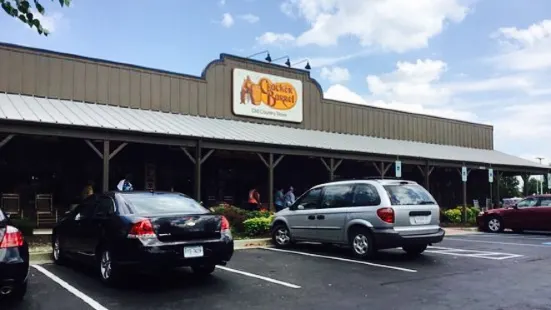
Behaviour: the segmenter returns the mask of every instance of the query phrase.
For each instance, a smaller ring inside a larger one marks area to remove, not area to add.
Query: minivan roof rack
[[[371,177],[365,177],[362,179],[366,179],[370,180],[374,179],[385,180],[403,180],[402,178],[394,177],[386,177],[386,175],[383,179],[381,176],[375,176]]]

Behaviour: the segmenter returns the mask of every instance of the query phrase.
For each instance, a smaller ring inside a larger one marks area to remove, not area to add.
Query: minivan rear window
[[[134,211],[134,213],[141,214],[149,214],[153,215],[158,214],[168,214],[172,213],[189,214],[205,214],[210,212],[197,202],[191,198],[182,194],[172,193],[129,193],[127,194],[119,194],[125,204],[129,205],[130,209]]]
[[[433,198],[428,191],[427,191],[421,186],[417,184],[394,184],[390,185],[383,185],[390,199],[392,205],[423,205],[436,204]]]

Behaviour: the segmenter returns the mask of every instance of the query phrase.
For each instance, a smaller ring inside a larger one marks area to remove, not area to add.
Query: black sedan
[[[189,266],[197,275],[208,275],[214,271],[216,265],[225,265],[233,255],[234,245],[228,220],[223,216],[215,215],[191,198],[183,194],[170,192],[110,192],[99,195],[92,195],[67,214],[54,228],[52,236],[53,258],[56,263],[61,264],[68,258],[75,259],[94,264],[103,282],[110,284],[116,283],[125,271],[154,271],[159,269]]]
[[[24,298],[27,290],[27,282],[29,271],[29,251],[28,246],[23,237],[23,234],[15,227],[10,225],[9,219],[0,209],[0,299],[9,298],[16,300],[20,300]]]

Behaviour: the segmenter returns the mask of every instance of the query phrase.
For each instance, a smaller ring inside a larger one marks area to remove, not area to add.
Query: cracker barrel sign
[[[303,110],[302,83],[300,80],[290,79],[278,76],[240,69],[233,69],[233,111],[236,115],[300,123],[303,119]]]

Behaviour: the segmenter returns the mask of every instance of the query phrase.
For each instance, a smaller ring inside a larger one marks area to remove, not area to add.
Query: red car
[[[495,232],[501,232],[507,228],[511,229],[515,232],[521,232],[525,230],[551,231],[551,194],[544,195],[535,195],[526,197],[514,205],[510,207],[488,210],[480,213],[476,220],[479,228],[484,231]]]

